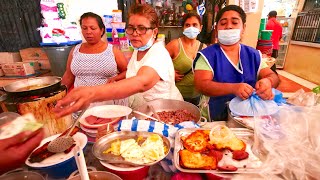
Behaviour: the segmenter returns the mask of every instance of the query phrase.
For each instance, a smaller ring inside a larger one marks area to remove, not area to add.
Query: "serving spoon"
[[[83,110],[75,121],[72,126],[69,130],[67,134],[64,136],[59,137],[55,139],[49,143],[47,148],[49,152],[58,153],[63,152],[68,149],[74,144],[74,140],[72,136],[70,136],[70,134],[73,130],[75,126],[86,110],[87,109]]]

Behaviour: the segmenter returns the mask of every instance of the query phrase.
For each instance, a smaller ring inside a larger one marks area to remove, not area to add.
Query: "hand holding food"
[[[267,78],[264,78],[260,80],[256,83],[256,92],[259,97],[264,100],[272,100],[274,96],[272,92],[272,85],[271,81]]]
[[[234,85],[237,86],[234,89],[234,93],[232,93],[244,100],[250,97],[250,96],[253,92],[253,87],[246,83],[239,83]]]
[[[1,174],[9,170],[14,169],[24,164],[25,161],[29,155],[40,143],[44,136],[44,133],[42,129],[40,129],[35,132],[27,131],[22,132],[12,137],[5,139],[1,139],[0,142],[0,155],[1,153],[0,160],[0,174]],[[25,139],[28,138],[27,140]]]

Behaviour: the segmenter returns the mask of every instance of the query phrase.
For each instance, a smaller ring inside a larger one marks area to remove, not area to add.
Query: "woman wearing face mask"
[[[279,83],[278,76],[261,61],[261,53],[255,49],[240,43],[241,35],[243,34],[246,27],[246,14],[239,6],[233,5],[229,5],[220,10],[216,17],[216,25],[215,29],[218,36],[218,44],[214,44],[199,52],[195,61],[194,60],[195,76],[195,86],[200,92],[210,97],[209,102],[210,120],[227,120],[227,105],[226,103],[236,96],[245,99],[249,98],[255,89],[258,96],[265,100],[273,99],[272,87],[276,87]]]
[[[177,39],[172,40],[166,47],[172,59],[174,65],[175,71],[175,77],[176,85],[183,97],[185,101],[198,105],[199,104],[200,96],[199,92],[195,90],[194,83],[194,75],[192,71],[192,65],[193,61],[196,56],[197,52],[207,46],[196,39],[202,28],[200,16],[195,13],[187,13],[183,19],[183,32],[184,36]]]
[[[183,99],[178,89],[176,88],[174,80],[174,68],[169,54],[161,42],[155,42],[157,36],[159,20],[157,15],[152,6],[145,4],[136,4],[131,7],[126,32],[131,43],[135,50],[128,65],[125,79],[111,83],[98,86],[88,87],[82,87],[76,88],[67,95],[67,96],[57,103],[55,110],[58,116],[63,116],[84,108],[93,102],[103,101],[113,99],[119,99],[129,97],[129,103],[130,107],[134,108],[154,99],[172,99],[181,100]]]

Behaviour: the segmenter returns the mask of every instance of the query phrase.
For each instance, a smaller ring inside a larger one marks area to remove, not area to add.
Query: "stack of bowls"
[[[88,139],[89,142],[94,143],[97,135],[98,133],[98,128],[102,127],[106,127],[109,124],[116,128],[119,121],[128,117],[128,116],[132,111],[132,109],[128,107],[124,106],[116,105],[102,105],[98,106],[95,106],[88,109],[86,111],[83,115],[79,120],[80,124],[80,127],[83,133],[87,135]],[[103,123],[90,123],[85,119],[90,116],[93,116],[101,118],[106,118],[110,119],[110,121]]]

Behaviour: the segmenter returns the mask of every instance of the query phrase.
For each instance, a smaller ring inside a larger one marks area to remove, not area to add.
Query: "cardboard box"
[[[12,63],[4,64],[2,65],[2,69],[6,77],[7,76],[25,76],[35,74],[35,71],[33,65],[30,64],[32,63],[24,62],[15,62],[17,63]]]
[[[31,66],[33,66],[35,71],[41,70],[40,69],[40,64],[38,60],[34,60],[32,61],[22,61],[25,62],[30,63]]]
[[[12,63],[17,62],[21,62],[22,60],[19,52],[0,52],[0,64]]]
[[[38,63],[39,61],[40,69],[49,70],[51,69],[50,62],[47,60],[39,60]]]
[[[26,48],[28,49],[24,49],[20,50],[20,54],[22,59],[22,61],[26,61],[43,60],[48,60],[48,57],[45,52],[42,48]]]

